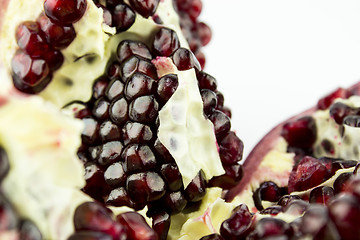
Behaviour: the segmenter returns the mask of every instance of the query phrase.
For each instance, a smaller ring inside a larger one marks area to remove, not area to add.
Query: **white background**
[[[347,87],[360,80],[360,1],[356,0],[217,0],[203,0],[203,11],[200,18],[211,26],[213,33],[212,42],[203,49],[207,57],[207,64],[205,70],[217,78],[220,91],[225,94],[225,104],[231,108],[233,114],[232,127],[245,144],[245,156],[249,153],[251,149],[272,127],[291,116],[304,110],[314,105],[320,97],[340,86]]]

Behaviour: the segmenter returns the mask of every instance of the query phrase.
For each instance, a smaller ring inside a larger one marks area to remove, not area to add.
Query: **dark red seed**
[[[350,180],[346,187],[345,191],[352,193],[356,198],[357,196],[358,201],[360,201],[360,180],[359,176],[356,176],[356,177]]]
[[[110,8],[113,8],[117,5],[123,3],[123,0],[105,0],[106,6]]]
[[[126,239],[147,240],[159,240],[158,236],[154,230],[149,226],[143,216],[136,212],[127,212],[121,214],[117,216],[117,222],[118,222],[124,226],[125,226],[127,235],[129,237]]]
[[[355,167],[354,172],[353,170],[353,174],[356,176],[359,176],[360,174],[360,163],[358,163]]]
[[[132,200],[141,203],[145,203],[157,200],[161,198],[165,193],[166,188],[165,187],[165,183],[163,179],[157,173],[153,172],[144,172],[142,173],[138,173],[130,175],[127,179],[126,186],[127,191],[129,194]]]
[[[316,125],[315,121],[312,117],[308,116],[297,119],[298,120],[292,121],[294,122],[289,122],[284,125],[281,134],[282,138],[283,136],[290,146],[302,148],[309,148],[312,146],[316,139]]]
[[[215,108],[217,104],[217,99],[216,94],[212,91],[208,89],[202,89],[201,91],[201,95],[203,103],[203,107],[204,111],[206,114],[210,114]]]
[[[156,101],[154,96],[150,95],[152,96],[144,96],[136,98],[135,100],[130,103],[129,110],[129,118],[134,121],[142,123],[154,122],[154,121],[158,115],[158,111],[159,107],[157,101]]]
[[[108,142],[102,145],[100,148],[98,155],[97,162],[102,166],[107,166],[115,162],[120,160],[120,157],[122,150],[123,147],[120,141],[111,141],[113,142]]]
[[[237,163],[233,165],[224,165],[225,173],[224,175],[214,177],[210,180],[209,185],[215,187],[219,187],[225,189],[229,189],[236,186],[239,183],[243,176],[243,170],[242,166],[238,163]]]
[[[153,51],[156,56],[164,56],[168,57],[176,50],[180,47],[180,43],[177,35],[175,31],[171,29],[163,27],[156,33],[154,41],[152,47]]]
[[[235,164],[242,159],[243,149],[244,148],[243,143],[236,135],[234,132],[230,131],[226,135],[219,143],[219,151],[221,160],[224,165],[233,165]]]
[[[241,205],[234,209],[234,210],[231,216],[221,224],[220,231],[221,236],[225,239],[228,240],[234,240],[241,239],[246,237],[247,230],[249,229],[252,219],[252,215],[249,210],[245,204],[241,204]]]
[[[269,214],[274,216],[275,215],[280,214],[278,213],[282,212],[282,206],[276,205],[272,205],[274,206],[271,206],[260,211],[261,214]]]
[[[289,224],[284,221],[280,219],[272,218],[264,218],[259,220],[259,221],[256,225],[253,235],[256,239],[263,239],[269,237],[274,237],[281,236],[285,235],[286,236],[289,231],[290,227]]]
[[[297,195],[284,195],[284,196],[280,198],[277,204],[283,207],[286,207],[291,201],[296,200],[300,200],[301,198]]]
[[[156,167],[157,163],[157,161],[153,153],[150,148],[146,145],[132,144],[134,145],[128,145],[124,150],[122,154],[122,158],[124,162],[125,166],[126,172],[130,172],[139,171],[149,170]]]
[[[195,51],[195,56],[198,61],[200,65],[202,71],[205,67],[206,62],[206,58],[203,52],[199,50]]]
[[[106,199],[106,204],[109,205],[119,207],[124,206],[133,207],[133,206],[132,202],[125,188],[124,187],[120,187],[112,190],[109,195]]]
[[[86,144],[95,144],[98,142],[99,138],[99,131],[100,127],[98,123],[95,119],[91,118],[83,118],[82,120],[85,126],[81,135],[82,142]]]
[[[119,4],[115,6],[115,7],[112,11],[112,22],[114,27],[116,28],[117,32],[122,32],[127,30],[128,29],[134,24],[136,16],[135,12],[127,5],[125,4]]]
[[[121,68],[121,76],[126,80],[132,76],[135,72],[139,72],[144,74],[150,77],[155,80],[158,79],[157,74],[157,70],[154,64],[153,64],[149,61],[148,60],[135,55],[133,56],[132,56],[122,63]]]
[[[224,95],[219,91],[213,90],[216,92],[217,100],[217,104],[216,108],[218,109],[222,109],[224,106]],[[213,86],[214,85],[213,82],[215,83],[215,90],[216,88],[216,81],[215,79],[211,80],[211,77],[209,74],[210,77],[209,77],[205,75],[204,74],[206,80],[206,78],[210,79],[205,81],[205,83],[208,82],[206,85]],[[200,83],[200,81],[198,76],[199,85]],[[199,74],[197,75],[199,76]],[[210,87],[212,88],[214,87]],[[209,87],[208,89],[210,89]]]
[[[334,182],[333,186],[334,188],[334,193],[337,194],[338,194],[344,191],[346,187],[348,182],[353,175],[351,172],[347,172],[349,173],[344,173],[340,174]]]
[[[200,240],[225,240],[222,236],[216,233],[213,234],[209,235],[208,235],[201,238]]]
[[[112,26],[112,15],[109,9],[106,7],[100,4],[97,4],[95,5],[103,10],[103,23],[109,26]]]
[[[64,57],[62,53],[58,50],[49,50],[45,56],[44,57],[45,60],[48,65],[50,70],[53,71],[55,71],[59,69],[62,65],[64,61]]]
[[[198,174],[195,177],[188,185],[185,189],[185,193],[186,197],[189,202],[197,202],[201,200],[205,196],[206,192],[206,187],[207,183],[206,182],[206,178],[204,173],[201,169]]]
[[[210,42],[212,35],[212,33],[210,27],[206,24],[202,22],[197,22],[196,25],[196,30],[199,37],[202,45],[205,46]]]
[[[124,84],[118,79],[113,79],[108,85],[105,91],[105,94],[107,98],[111,101],[115,99],[115,98],[119,98],[123,93],[124,89]]]
[[[198,71],[200,72],[197,72],[197,78],[200,90],[201,89],[208,89],[212,91],[216,92],[217,87],[217,83],[216,79],[212,76],[202,71]],[[217,107],[218,107],[222,106],[224,102],[223,99],[223,95],[221,100],[218,96],[218,103]],[[220,94],[222,95],[221,92]]]
[[[113,240],[113,237],[107,234],[99,232],[89,231],[80,231],[75,233],[74,233],[67,239],[70,240]],[[126,240],[126,235],[125,238]]]
[[[179,213],[186,207],[187,203],[187,201],[185,197],[180,190],[176,192],[171,192],[166,193],[164,197],[162,199],[164,209],[165,208],[170,212],[173,214]]]
[[[120,125],[124,123],[128,120],[128,104],[125,98],[121,98],[112,102],[110,106],[110,117],[113,122]]]
[[[126,174],[122,164],[123,163],[117,162],[115,163],[114,163],[107,168],[104,174],[105,181],[111,186],[119,186],[125,183],[126,179]]]
[[[350,95],[349,94],[347,90],[342,88],[339,88],[330,94],[320,99],[317,104],[317,108],[323,110],[327,109],[333,103],[336,98],[346,98]]]
[[[76,35],[75,28],[71,25],[60,25],[56,24],[49,19],[45,14],[41,14],[37,20],[44,35],[48,43],[50,44],[52,48],[59,49],[63,49],[69,46],[71,42],[75,39]]]
[[[81,19],[85,12],[87,7],[87,1],[85,0],[45,0],[44,5],[44,10],[46,15],[54,22],[60,25],[66,25],[74,23],[79,20]]]
[[[171,217],[167,212],[161,211],[161,212],[154,214],[152,217],[153,222],[152,223],[152,227],[158,235],[159,236],[159,240],[166,240],[168,235],[169,230],[171,221]]]
[[[107,77],[111,80],[115,79],[119,79],[120,78],[120,74],[121,68],[119,64],[117,63],[119,62],[114,62],[110,64],[107,69],[106,73]]]
[[[92,112],[95,117],[99,120],[104,120],[109,118],[109,113],[110,103],[103,97],[102,97],[95,101],[94,106]]]
[[[273,182],[272,181],[268,181],[261,184],[259,188],[260,190],[260,195],[261,199],[266,201],[275,202],[279,201],[279,200],[283,194],[282,195],[282,190]]]
[[[229,132],[231,127],[231,123],[229,117],[222,112],[218,110],[214,110],[209,116],[210,121],[213,123],[216,136],[217,139],[220,139]]]
[[[222,111],[224,113],[231,119],[232,115],[232,114],[231,110],[227,107],[223,107],[219,110]]]
[[[0,183],[1,183],[8,173],[10,169],[10,166],[8,156],[4,148],[0,147]]]
[[[177,88],[179,83],[178,82],[178,78],[176,74],[169,74],[160,78],[158,82],[157,92],[157,96],[159,97],[163,104],[165,104],[170,98],[173,95]]]
[[[85,165],[85,171],[84,178],[86,182],[86,184],[83,190],[86,193],[95,199],[99,201],[103,201],[103,196],[107,195],[110,190],[110,189],[105,181],[104,176],[104,172],[98,167],[93,163],[88,163],[90,164]]]
[[[201,0],[177,0],[176,2],[179,10],[186,13],[191,19],[194,23],[200,14],[202,9],[202,4]]]
[[[43,238],[43,237],[40,231],[36,225],[32,222],[28,220],[22,220],[19,226],[19,239],[24,240],[42,240]]]
[[[130,5],[141,15],[146,18],[153,15],[155,12],[160,1],[161,0],[130,0]]]
[[[96,99],[97,99],[105,95],[105,91],[108,85],[109,85],[109,81],[108,79],[104,77],[101,77],[95,81],[93,87],[93,98]]]
[[[172,58],[172,59],[175,65],[180,71],[184,70],[188,70],[192,68],[195,68],[199,70],[201,69],[201,67],[198,61],[194,55],[191,51],[185,48],[179,48],[173,53]]]
[[[7,230],[11,230],[15,229],[18,225],[18,222],[19,220],[14,208],[12,206],[5,197],[1,194],[0,195],[0,231],[2,232]]]
[[[355,239],[360,239],[360,228],[355,226],[359,226],[360,218],[360,212],[359,201],[353,196],[348,194],[344,194],[330,202],[329,207],[329,213],[330,217],[335,224],[338,231],[342,239],[346,240]]]
[[[360,111],[357,109],[355,109],[343,103],[339,102],[335,103],[331,106],[329,111],[330,115],[335,121],[336,123],[340,125],[343,124],[343,121],[346,116],[351,115],[355,115]]]
[[[176,163],[166,163],[168,164],[163,164],[161,167],[161,173],[164,179],[167,184],[168,188],[172,191],[176,191],[180,189],[183,185],[182,178],[181,174]]]
[[[119,127],[115,124],[110,121],[111,120],[105,120],[100,126],[99,134],[102,142],[106,142],[110,141],[119,140],[121,136],[121,133]]]
[[[301,215],[308,209],[309,205],[309,203],[303,200],[295,200],[297,199],[290,201],[284,208],[284,212],[293,215]]]
[[[21,51],[17,51],[14,56],[11,63],[12,69],[12,75],[14,86],[19,90],[26,93],[35,94],[41,92],[50,82],[52,77],[48,66],[45,60],[41,59],[33,59],[25,53]]]
[[[334,192],[333,188],[326,186],[322,186],[320,187],[314,188],[310,193],[309,203],[317,203],[327,205],[328,201],[334,196]]]
[[[165,146],[161,143],[159,139],[156,139],[154,144],[154,148],[158,157],[159,157],[166,163],[175,163],[175,161],[171,154],[170,153]]]
[[[17,27],[16,32],[16,39],[18,46],[32,57],[44,57],[49,49],[49,45],[46,41],[44,34],[41,30],[40,25],[36,22],[30,21],[27,21],[23,22]]]
[[[329,178],[330,172],[322,162],[310,156],[307,156],[302,159],[298,165],[294,167],[289,177],[288,188],[289,193],[296,191],[303,191],[309,189],[318,185],[328,178]]]
[[[146,125],[140,123],[134,122],[127,122],[124,126],[122,130],[122,136],[124,144],[127,145],[131,143],[143,143],[147,142],[151,140],[153,136],[153,134],[150,127]]]
[[[147,46],[143,43],[139,41],[124,40],[118,45],[117,52],[117,60],[121,63],[126,60],[130,57],[136,55],[145,59],[151,60],[152,56]]]
[[[141,73],[135,72],[127,82],[126,84],[124,94],[125,92],[125,96],[128,100],[132,100],[138,97],[152,94],[155,85],[155,81],[151,78],[146,75]]]

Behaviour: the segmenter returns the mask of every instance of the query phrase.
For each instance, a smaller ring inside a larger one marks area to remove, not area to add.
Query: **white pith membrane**
[[[4,69],[0,69],[2,88],[0,93],[8,99],[7,103],[0,107],[0,113],[4,112],[9,116],[0,119],[0,143],[9,155],[11,167],[9,174],[3,182],[6,195],[14,205],[20,215],[33,221],[39,228],[45,239],[66,239],[73,231],[73,212],[78,205],[91,199],[78,190],[84,186],[83,167],[75,154],[80,144],[80,136],[83,125],[80,121],[68,117],[65,113],[57,110],[73,100],[87,101],[91,97],[93,81],[104,73],[107,64],[113,55],[119,42],[124,39],[141,40],[148,39],[147,46],[151,44],[152,36],[160,27],[165,26],[176,31],[182,47],[189,47],[179,27],[179,19],[172,6],[172,0],[161,0],[156,12],[163,21],[162,25],[155,24],[151,18],[146,19],[137,14],[135,24],[126,32],[115,35],[115,30],[103,24],[102,10],[96,7],[92,1],[88,0],[88,8],[81,20],[74,24],[77,36],[69,47],[62,51],[65,61],[61,68],[55,72],[52,81],[46,89],[37,96],[28,97],[12,96],[14,92],[10,75],[11,70],[10,61],[17,48],[14,32],[19,23],[28,20],[34,21],[42,10],[43,0],[16,1],[12,0],[9,4],[0,36],[0,54]],[[159,113],[160,123],[158,135],[161,141],[168,149],[176,161],[183,177],[184,187],[191,181],[200,169],[204,170],[207,179],[224,174],[216,146],[216,140],[212,123],[204,118],[202,102],[194,70],[180,71],[173,65],[164,69],[158,69],[159,77],[168,73],[177,73],[179,80],[179,87],[172,97]],[[173,216],[168,239],[195,239],[219,231],[220,224],[229,217],[233,208],[240,204],[238,197],[231,203],[226,203],[221,198],[222,188],[210,188],[207,193],[199,209],[190,213],[181,213]],[[111,207],[115,214],[131,210],[126,207],[119,208]],[[24,199],[31,199],[24,205]],[[140,212],[145,216],[146,209]]]

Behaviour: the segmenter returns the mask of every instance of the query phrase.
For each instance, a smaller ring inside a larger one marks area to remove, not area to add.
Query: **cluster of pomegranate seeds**
[[[207,45],[211,39],[212,34],[210,29],[205,23],[197,21],[202,9],[202,4],[201,0],[175,0],[176,6],[179,13],[180,19],[180,25],[184,35],[189,44],[191,51],[194,53],[200,64],[202,69],[204,68],[206,60],[204,55],[201,50],[201,47]]]
[[[19,216],[15,209],[7,199],[6,195],[2,192],[1,185],[3,180],[9,172],[10,168],[8,156],[5,150],[0,146],[0,235],[7,232],[15,232],[18,239],[31,240],[43,240],[42,235],[36,225],[32,221],[23,218]]]
[[[341,88],[338,88],[333,92],[326,96],[320,99],[317,104],[317,108],[321,110],[325,110],[325,109],[329,108],[334,101],[335,99],[340,98],[344,99],[348,98],[353,95],[349,90]]]
[[[61,50],[67,47],[75,38],[76,34],[72,24],[81,18],[85,11],[87,4],[85,0],[74,1],[64,0],[45,0],[44,5],[45,13],[41,13],[36,21],[26,21],[22,23],[17,27],[15,36],[19,49],[13,57],[11,65],[12,67],[12,74],[14,86],[19,90],[26,93],[33,94],[41,92],[51,81],[53,72],[60,68],[64,60]]]
[[[156,240],[160,239],[157,234],[147,223],[144,217],[136,212],[125,212],[115,217],[110,209],[109,209],[97,202],[86,202],[78,206],[76,210],[75,209],[74,220],[75,231],[69,238],[69,240],[85,240],[83,239],[106,240]]]

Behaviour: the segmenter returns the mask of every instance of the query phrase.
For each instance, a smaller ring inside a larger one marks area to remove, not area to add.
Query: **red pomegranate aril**
[[[159,139],[156,139],[154,144],[154,148],[156,152],[158,157],[162,157],[160,158],[166,163],[175,163],[175,161],[171,154],[170,153],[166,148],[160,141]]]
[[[183,185],[181,174],[176,163],[166,163],[168,164],[163,164],[161,167],[161,173],[164,179],[167,184],[168,188],[172,191],[176,191],[180,189]]]
[[[39,92],[43,90],[47,86],[51,79],[51,74],[48,66],[45,60],[41,59],[32,59],[29,55],[22,51],[17,51],[14,56],[11,63],[12,69],[12,74],[14,86],[19,90],[26,93],[30,93],[34,94]]]
[[[122,163],[118,162],[115,162],[107,168],[104,174],[104,178],[107,183],[111,186],[119,186],[125,183],[127,177],[124,169]]]
[[[178,78],[176,74],[169,74],[160,78],[158,82],[157,92],[157,96],[159,97],[163,104],[167,102],[174,93],[176,90],[179,84],[178,82]]]
[[[105,181],[104,177],[104,173],[97,165],[93,163],[89,163],[85,165],[85,171],[84,178],[86,182],[86,184],[84,188],[83,189],[85,193],[86,193],[95,199],[99,201],[103,201],[103,196],[107,195],[110,190],[110,189]]]
[[[201,169],[196,176],[194,178],[188,185],[185,189],[185,193],[186,197],[189,202],[197,202],[201,200],[205,196],[206,192],[206,187],[207,183],[206,182],[206,178],[204,173]]]
[[[255,239],[262,239],[267,238],[287,235],[290,231],[290,226],[284,221],[280,219],[272,218],[264,218],[259,220],[256,225],[254,232],[252,233],[252,237]]]
[[[157,164],[157,161],[153,153],[150,148],[146,145],[132,144],[133,145],[128,145],[124,150],[122,154],[122,158],[124,162],[124,166],[126,170],[127,173],[131,172],[149,170],[155,168]]]
[[[350,168],[356,166],[356,165],[358,162],[354,160],[335,160],[331,165],[331,175],[335,175],[336,171],[342,169]]]
[[[126,80],[132,76],[135,72],[139,72],[144,74],[150,77],[155,80],[158,79],[157,74],[157,70],[155,66],[149,61],[148,60],[138,56],[134,55],[132,56],[122,63],[120,73],[122,77]]]
[[[46,41],[44,34],[41,30],[40,26],[37,22],[29,21],[25,21],[18,26],[16,30],[16,39],[18,46],[32,57],[44,57],[48,51],[49,47],[48,43]]]
[[[166,209],[173,214],[175,214],[179,213],[186,207],[187,203],[187,201],[185,197],[182,193],[181,191],[175,191],[177,192],[166,193],[164,197],[162,198],[162,202],[163,202]]]
[[[334,196],[334,189],[328,186],[322,186],[320,187],[314,188],[310,193],[309,203],[317,203],[327,205],[327,204],[332,197]]]
[[[212,35],[212,33],[210,27],[206,24],[202,22],[198,22],[197,24],[196,22],[196,29],[200,39],[202,45],[205,46],[210,42]]]
[[[198,71],[200,72],[197,72],[197,78],[200,90],[201,89],[208,89],[212,91],[216,92],[217,87],[217,83],[216,79],[212,76],[202,71]],[[220,100],[218,96],[218,103],[217,107],[222,106],[223,104],[223,96],[222,97]],[[222,95],[221,92],[220,94]]]
[[[130,103],[129,110],[129,118],[133,121],[139,122],[142,123],[149,123],[154,122],[157,116],[158,116],[158,112],[159,106],[154,96],[150,95],[151,96],[144,96],[136,98],[135,100]]]
[[[45,0],[44,5],[44,10],[46,15],[54,22],[60,25],[66,25],[74,23],[81,19],[85,12],[87,7],[87,1],[85,0]]]
[[[260,214],[266,215],[264,214],[269,214],[274,216],[280,213],[281,212],[282,212],[283,207],[279,205],[275,205],[271,206],[260,211]]]
[[[339,102],[332,104],[329,111],[330,115],[335,121],[336,123],[340,125],[342,124],[345,117],[349,115],[355,115],[360,112],[359,111],[358,109],[355,109],[343,103]]]
[[[202,4],[201,0],[177,0],[177,6],[179,10],[186,13],[190,17],[193,22],[195,22],[197,18],[200,14],[202,9]]]
[[[112,11],[112,23],[115,28],[116,28],[117,32],[121,32],[125,31],[131,27],[134,24],[136,16],[135,12],[127,5],[125,4],[117,4]]]
[[[164,56],[168,57],[176,50],[180,47],[180,43],[177,35],[175,31],[171,29],[163,27],[156,33],[154,41],[152,47],[153,51],[156,56]]]
[[[224,113],[231,119],[232,115],[232,114],[231,110],[227,107],[223,107],[219,110],[222,111]]]
[[[226,134],[230,131],[231,125],[230,119],[229,119],[227,115],[226,115],[222,112],[218,110],[214,110],[210,115],[209,118],[212,123],[213,123],[216,136],[217,139],[220,139]]]
[[[342,192],[346,189],[347,183],[353,175],[351,172],[347,172],[349,173],[344,173],[340,174],[334,182],[333,187],[334,185],[334,193],[337,194],[341,193]]]
[[[281,136],[285,138],[285,139],[291,147],[292,146],[302,148],[308,148],[312,146],[316,139],[316,127],[315,120],[311,117],[307,116],[296,120],[295,121],[286,123],[283,127],[281,134]]]
[[[215,90],[212,91],[216,92],[217,100],[217,104],[216,108],[218,109],[222,109],[224,106],[224,96],[220,91],[216,91],[216,86],[217,84],[215,78],[209,75],[210,76],[203,75],[205,78],[203,84],[206,83],[206,84],[205,88],[210,89],[214,88],[215,86]],[[200,85],[200,79],[202,79],[200,75],[200,74],[197,75],[199,83]],[[210,88],[206,87],[207,86],[211,86]]]
[[[105,91],[109,84],[109,80],[108,79],[104,77],[99,77],[94,83],[93,88],[93,92],[92,97],[95,99],[97,99],[105,95]],[[111,100],[110,98],[109,100]]]
[[[277,186],[277,184],[271,181],[269,181],[261,184],[259,188],[260,194],[261,199],[266,201],[275,202],[279,201],[279,200],[283,194],[283,193],[282,189]]]
[[[107,87],[105,90],[105,96],[111,101],[122,96],[124,89],[124,84],[118,79],[113,79],[107,86]]]
[[[243,176],[243,169],[241,164],[237,163],[233,165],[224,165],[225,174],[220,176],[216,176],[212,178],[209,182],[209,186],[215,187],[219,187],[225,189],[229,189],[236,186],[241,180]]]
[[[347,90],[342,88],[339,88],[330,94],[320,99],[317,104],[317,108],[321,110],[324,110],[330,107],[330,106],[334,101],[337,98],[346,98],[350,95],[349,94]]]
[[[19,220],[14,208],[13,207],[7,199],[0,193],[0,232],[8,230],[16,229]]]
[[[103,23],[109,26],[112,26],[112,15],[109,9],[106,7],[100,4],[96,4],[97,7],[102,9],[103,11]]]
[[[69,25],[60,25],[56,24],[49,19],[45,14],[41,14],[37,20],[44,35],[47,41],[51,46],[52,48],[59,49],[63,49],[69,46],[71,42],[75,39],[76,35],[75,29],[74,28],[71,24]]]
[[[296,200],[296,199],[291,201],[285,206],[283,211],[288,214],[295,215],[299,215],[299,216],[303,214],[308,208],[309,207],[309,203],[303,200]]]
[[[247,230],[249,229],[252,221],[252,215],[249,210],[245,204],[241,204],[241,205],[234,209],[234,210],[231,216],[221,224],[220,231],[221,236],[225,239],[228,240],[235,240],[245,238]]]
[[[346,240],[355,239],[360,239],[360,228],[355,226],[359,226],[360,218],[360,211],[359,202],[353,195],[345,194],[335,199],[329,203],[329,213],[330,217],[334,223],[342,239]]]
[[[209,235],[208,235],[201,238],[200,240],[225,240],[222,236],[216,233],[213,234]]]
[[[178,48],[172,55],[171,57],[175,65],[180,71],[184,70],[188,70],[192,68],[194,68],[199,70],[202,68],[201,67],[198,61],[194,55],[191,51],[185,48]]]
[[[44,57],[45,60],[48,65],[50,70],[53,72],[59,69],[62,65],[64,61],[64,57],[62,53],[60,51],[56,50],[49,50],[45,56]]]
[[[5,148],[0,147],[0,184],[8,173],[10,169],[10,165],[7,153],[6,152],[4,149]]]
[[[99,133],[100,127],[98,123],[95,119],[86,117],[82,119],[84,126],[85,126],[81,135],[82,142],[86,144],[96,144],[99,138]]]
[[[149,172],[138,173],[130,175],[127,179],[126,186],[127,191],[129,194],[132,200],[141,203],[145,203],[157,200],[161,198],[165,193],[166,188],[165,187],[165,183],[163,179],[157,173],[149,171]]]
[[[146,18],[153,15],[155,12],[160,1],[161,0],[130,0],[130,5],[141,15]]]
[[[112,189],[105,201],[106,204],[118,207],[124,206],[133,207],[133,204],[125,188],[123,187]]]
[[[155,214],[152,217],[153,222],[152,223],[152,227],[158,235],[159,236],[159,240],[166,240],[168,235],[168,233],[170,226],[171,221],[171,217],[167,212],[163,211],[160,212]]]
[[[352,194],[360,201],[360,177],[358,176],[357,176],[350,180],[345,189],[346,192],[350,192]]]
[[[121,63],[128,59],[130,57],[136,55],[145,59],[151,60],[152,56],[147,46],[143,43],[139,41],[124,40],[118,45],[117,52],[117,60]]]
[[[153,134],[150,127],[146,125],[140,123],[134,122],[127,122],[124,126],[122,130],[122,136],[124,144],[127,145],[133,143],[145,143],[151,140],[153,136]]]
[[[222,139],[219,143],[219,151],[221,160],[224,165],[231,165],[235,164],[242,159],[243,149],[244,147],[242,141],[238,138],[234,132],[230,131]]]
[[[110,8],[113,8],[117,5],[123,3],[123,0],[105,0],[106,6]]]
[[[98,153],[98,158],[96,159],[98,163],[102,166],[107,166],[115,162],[120,160],[120,157],[123,147],[120,141],[111,141],[113,142],[108,142],[102,145]]]
[[[152,94],[153,91],[155,86],[155,82],[153,79],[146,75],[138,72],[135,72],[127,82],[126,84],[124,94],[125,92],[125,96],[128,100],[132,100],[138,97]]]
[[[75,233],[74,233],[67,239],[70,240],[113,240],[113,237],[107,234],[99,232],[91,231],[80,231]]]
[[[205,68],[206,60],[205,56],[203,52],[199,50],[195,51],[195,56],[199,63],[201,68],[199,69],[203,70]]]
[[[98,120],[104,120],[109,118],[109,112],[110,104],[104,97],[100,97],[94,104],[94,107],[92,113]]]
[[[106,71],[106,73],[107,77],[111,80],[118,79],[120,78],[120,74],[121,68],[117,61],[116,61],[112,63],[108,66],[108,67]],[[122,80],[121,78],[120,80]]]
[[[201,95],[203,103],[203,107],[204,111],[206,114],[210,114],[215,108],[217,104],[217,100],[216,93],[208,89],[202,89],[201,91]]]
[[[42,240],[43,238],[43,237],[40,231],[34,223],[29,220],[22,220],[20,224],[19,225],[19,239],[24,240]]]
[[[120,98],[113,101],[110,106],[110,110],[109,111],[111,120],[115,123],[119,125],[121,125],[127,121],[129,116],[128,115],[128,104],[125,98]]]
[[[354,170],[353,173],[355,176],[359,176],[360,174],[360,163],[356,163],[358,164],[356,165]]]
[[[288,189],[289,193],[296,191],[303,191],[309,189],[318,185],[328,178],[329,178],[330,172],[322,162],[310,156],[306,156],[300,161],[298,165],[294,167],[289,177]]]
[[[117,216],[116,220],[126,228],[126,232],[128,237],[127,239],[146,240],[159,240],[158,236],[154,230],[146,223],[146,221],[143,216],[136,212],[127,212],[121,214]]]
[[[283,207],[286,207],[291,201],[296,200],[300,200],[301,198],[297,195],[284,195],[284,196],[280,198],[277,204]]]

